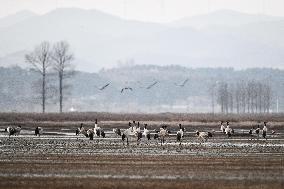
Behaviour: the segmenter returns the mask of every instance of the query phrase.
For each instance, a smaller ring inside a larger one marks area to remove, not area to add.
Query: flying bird
[[[146,89],[150,89],[158,83],[158,81],[155,81],[155,82],[148,86]]]
[[[133,89],[130,87],[125,87],[121,89],[121,93],[122,93],[126,90],[128,90],[132,91]]]
[[[107,83],[107,84],[103,86],[100,88],[99,89],[99,90],[103,90],[111,84],[109,83]]]
[[[189,79],[185,79],[187,80],[184,80],[182,84],[179,84],[175,83],[175,85],[180,87],[184,87],[186,83],[187,83]]]

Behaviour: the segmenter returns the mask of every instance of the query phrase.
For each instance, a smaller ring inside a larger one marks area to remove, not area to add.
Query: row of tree
[[[73,75],[73,66],[71,63],[74,59],[74,54],[70,50],[70,45],[65,41],[59,41],[53,45],[49,42],[45,41],[40,44],[36,46],[34,50],[28,54],[26,54],[25,58],[26,62],[32,66],[35,71],[39,73],[41,78],[40,81],[40,96],[43,114],[46,110],[46,104],[48,87],[47,82],[47,74],[57,74],[58,81],[59,109],[60,114],[63,109],[63,96],[64,98],[63,90],[65,86],[63,81]]]
[[[259,81],[252,81],[247,82],[243,81],[233,84],[229,84],[225,82],[218,83],[217,88],[217,104],[220,105],[221,111],[223,113],[269,113],[271,108],[272,94],[271,86],[267,83],[263,83]]]

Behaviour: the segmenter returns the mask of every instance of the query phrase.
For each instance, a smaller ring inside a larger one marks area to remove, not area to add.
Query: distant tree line
[[[260,82],[261,81],[257,81],[251,80],[253,81],[242,81],[232,84],[225,82],[218,83],[217,92],[217,104],[220,105],[221,111],[223,113],[269,113],[271,108],[272,94],[271,86],[269,84]]]
[[[47,78],[48,74],[57,74],[58,77],[59,111],[61,114],[63,110],[63,100],[64,94],[63,90],[69,85],[65,85],[64,80],[69,77],[73,75],[73,67],[71,63],[74,58],[73,52],[70,52],[70,48],[69,44],[65,41],[60,41],[56,43],[51,47],[50,42],[45,41],[40,44],[36,46],[34,50],[28,54],[25,55],[26,62],[30,64],[35,71],[39,73],[40,77],[40,96],[42,108],[42,112],[45,113],[46,109],[46,102],[48,97],[52,97],[52,95],[48,96],[48,90],[53,88],[47,83],[48,79]]]

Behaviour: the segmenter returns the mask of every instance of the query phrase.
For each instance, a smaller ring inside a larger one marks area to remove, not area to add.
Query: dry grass
[[[168,122],[177,121],[200,122],[206,123],[211,122],[218,122],[221,120],[234,122],[255,121],[283,122],[284,122],[284,113],[274,114],[241,114],[243,115],[231,114],[226,115],[220,114],[200,114],[170,113],[148,114],[127,114],[109,113],[87,112],[83,112],[81,113],[61,113],[63,114],[55,113],[44,113],[46,114],[38,113],[0,113],[0,122],[30,122],[34,121],[37,122],[50,121],[54,122],[71,121],[89,121],[93,122],[96,118],[101,121],[126,121],[130,120],[151,121],[163,121]]]
[[[12,176],[8,178],[4,178],[0,176],[0,188],[72,188],[76,187],[85,188],[166,188],[216,188],[220,189],[227,188],[233,189],[254,188],[270,188],[268,189],[281,188],[283,185],[283,179],[278,180],[284,170],[283,166],[278,166],[281,159],[277,158],[250,157],[210,158],[186,156],[151,156],[145,155],[141,156],[125,155],[84,155],[78,156],[52,155],[42,157],[38,156],[24,157],[13,158],[17,161],[2,162],[0,165],[1,170],[6,170],[7,173],[23,175],[27,173],[32,174],[48,174],[48,177],[18,177]],[[145,178],[114,178],[118,175],[141,176]],[[115,176],[108,178],[98,178],[91,175],[110,175]],[[159,176],[171,176],[175,179],[167,179],[159,178]],[[85,176],[79,179],[80,174]],[[59,174],[63,177],[55,176]],[[52,161],[52,166],[49,165]]]

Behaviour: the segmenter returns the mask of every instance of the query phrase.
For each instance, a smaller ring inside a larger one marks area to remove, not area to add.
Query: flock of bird
[[[135,90],[132,88],[134,87],[126,86],[122,88],[121,87],[120,93],[122,93],[126,91],[131,91]],[[175,83],[173,84],[179,87],[184,87],[189,80],[188,78],[186,79],[181,83]],[[108,83],[100,87],[96,86],[95,87],[102,91],[104,90],[112,84],[110,83]],[[151,89],[152,88],[160,82],[157,81],[155,81],[149,85],[144,88],[149,89]],[[142,82],[137,82],[140,83]],[[141,86],[140,88],[142,88]]]
[[[121,138],[124,144],[125,140],[128,146],[131,138],[134,138],[139,145],[144,135],[144,139],[148,145],[148,143],[152,138],[157,141],[159,140],[162,146],[165,142],[166,137],[176,135],[176,140],[180,146],[186,134],[185,128],[180,124],[178,126],[178,131],[175,133],[168,129],[167,125],[161,125],[158,131],[157,129],[151,131],[146,127],[148,126],[145,122],[143,131],[141,128],[140,122],[133,121],[128,123],[128,129],[123,129],[117,128],[113,129],[113,133]],[[239,135],[250,136],[252,141],[252,137],[256,135],[258,139],[261,133],[264,139],[266,139],[268,129],[267,128],[267,122],[264,122],[263,128],[261,130],[259,124],[256,129],[252,128],[246,133],[236,133],[233,128],[231,128],[228,120],[225,127],[223,120],[221,121],[220,128],[220,133],[225,135],[229,138],[235,135],[237,136]],[[96,118],[94,128],[90,128],[88,129],[84,127],[83,123],[81,123],[80,127],[76,129],[75,133],[78,138],[79,135],[83,135],[91,140],[95,137],[100,137],[105,138],[106,136],[105,132],[102,128],[98,126],[98,122]],[[196,136],[200,142],[206,142],[210,138],[214,136],[215,132],[214,130],[210,131],[198,131],[194,131]],[[21,126],[20,125],[16,127],[9,127],[4,131],[8,132],[9,136],[14,135],[19,135],[21,130]],[[35,127],[35,135],[39,136],[43,134],[43,127]],[[272,130],[271,134],[276,133]]]

